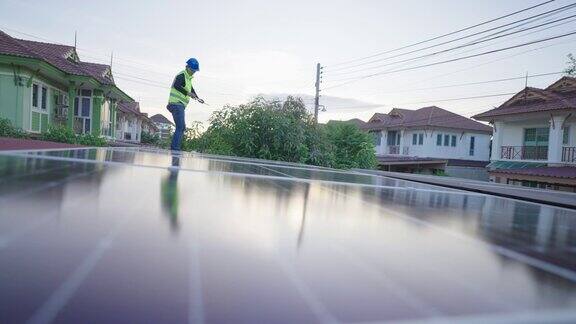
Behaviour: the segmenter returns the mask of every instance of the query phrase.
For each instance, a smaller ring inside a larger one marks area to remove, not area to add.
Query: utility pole
[[[322,68],[320,64],[321,63],[317,63],[316,70],[316,78],[315,88],[316,90],[315,95],[315,99],[314,120],[317,125],[318,123],[319,104],[320,92],[321,74],[321,70]]]

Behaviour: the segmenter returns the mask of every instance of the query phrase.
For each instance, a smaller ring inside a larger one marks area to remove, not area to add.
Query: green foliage
[[[107,144],[105,139],[99,136],[88,134],[77,135],[70,129],[64,126],[52,125],[46,132],[42,133],[41,138],[42,140],[56,142],[72,144],[77,144],[87,146],[106,146]]]
[[[210,124],[205,132],[201,133],[201,124],[195,123],[187,130],[183,140],[183,150],[191,150],[212,154],[229,155],[301,163],[340,168],[373,168],[376,164],[375,153],[371,137],[353,125],[341,123],[321,127],[316,125],[301,99],[289,96],[284,102],[257,97],[249,103],[237,106],[226,106],[222,110],[214,112],[210,119]]]
[[[11,122],[10,120],[4,118],[0,118],[0,137],[21,138],[27,138],[28,136],[22,129],[14,127]]]
[[[141,143],[144,144],[154,145],[158,146],[159,145],[161,141],[160,137],[156,134],[151,134],[146,132],[142,132],[141,135]]]
[[[377,164],[372,136],[362,131],[355,125],[351,123],[341,122],[329,122],[325,127],[328,139],[333,148],[333,157],[334,155],[333,167],[342,169],[359,168],[368,169],[375,168]]]
[[[89,134],[77,135],[76,138],[76,144],[82,145],[85,146],[99,146],[97,147],[107,146],[107,143],[105,139],[99,136],[98,136],[88,133]]]
[[[72,144],[76,144],[76,134],[70,129],[66,127],[62,126],[55,125],[51,125],[46,132],[42,133],[41,138],[42,140],[56,142]]]
[[[564,71],[565,74],[569,76],[576,76],[576,59],[572,54],[568,54],[567,56],[568,58],[567,67]]]

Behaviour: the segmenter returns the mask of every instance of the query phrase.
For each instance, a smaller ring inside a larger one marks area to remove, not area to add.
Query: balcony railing
[[[576,147],[563,147],[562,152],[562,162],[568,162],[572,163],[576,162]]]
[[[547,160],[548,156],[548,146],[501,146],[501,159],[518,160]]]
[[[405,146],[404,148],[403,146],[402,154],[405,155],[409,155],[409,147]]]
[[[393,146],[388,146],[388,153],[391,154],[400,154],[400,146],[395,145]]]

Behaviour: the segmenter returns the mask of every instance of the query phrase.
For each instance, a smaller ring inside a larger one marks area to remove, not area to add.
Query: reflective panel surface
[[[415,321],[500,322],[576,322],[576,211],[374,176],[285,163],[184,153],[178,156],[152,149],[103,148],[0,153],[0,323],[32,322],[37,323],[143,323],[350,323]]]

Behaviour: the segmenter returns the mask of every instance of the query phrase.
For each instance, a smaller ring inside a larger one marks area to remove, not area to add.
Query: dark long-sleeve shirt
[[[186,96],[190,96],[190,97],[194,98],[198,97],[193,87],[191,87],[191,89],[190,93],[187,92],[185,88],[185,77],[183,73],[177,75],[173,83],[173,88],[174,88],[181,93]]]

